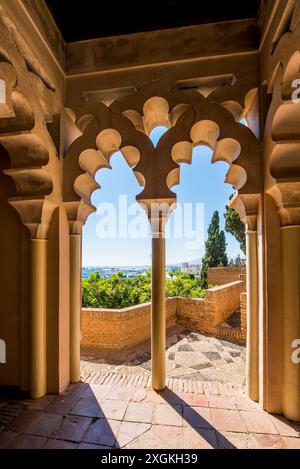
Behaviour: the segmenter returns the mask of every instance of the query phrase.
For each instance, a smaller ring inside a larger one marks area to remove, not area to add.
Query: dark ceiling
[[[153,30],[231,20],[253,18],[257,16],[261,0],[138,0],[129,0],[125,1],[115,0],[45,0],[57,23],[63,35],[64,39],[68,42]]]

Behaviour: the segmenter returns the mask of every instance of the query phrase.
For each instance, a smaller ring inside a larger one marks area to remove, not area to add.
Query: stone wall
[[[119,310],[109,309],[82,309],[82,346],[100,348],[104,350],[121,350],[147,340],[151,333],[151,302]],[[207,290],[204,299],[194,298],[175,297],[166,299],[167,327],[173,326],[177,323],[190,330],[223,336],[223,329],[218,329],[218,325],[225,320],[236,310],[240,307],[240,296],[244,289],[244,281],[237,281],[229,284]],[[230,338],[241,340],[241,336],[235,334]],[[226,332],[226,337],[230,335]]]
[[[214,268],[208,268],[208,285],[222,285],[242,279],[246,275],[246,271],[245,267],[218,267]]]

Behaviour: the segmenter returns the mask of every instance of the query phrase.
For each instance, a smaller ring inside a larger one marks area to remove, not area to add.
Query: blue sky
[[[215,210],[219,211],[221,228],[224,229],[224,219],[225,205],[234,190],[230,185],[224,183],[224,179],[229,166],[222,162],[211,165],[211,150],[205,147],[196,147],[193,152],[192,165],[180,164],[180,186],[175,186],[172,190],[177,193],[177,203],[191,203],[194,209],[196,203],[204,204],[204,227],[206,239],[208,225]],[[89,216],[83,231],[83,266],[132,266],[151,265],[151,246],[150,237],[139,239],[121,238],[107,239],[100,239],[97,233],[97,225],[99,230],[99,222],[101,218],[97,212]],[[111,161],[112,170],[102,169],[97,173],[96,179],[102,188],[92,195],[92,202],[97,207],[101,204],[109,202],[118,206],[119,194],[128,194],[128,205],[135,202],[135,197],[141,190],[132,171],[127,164],[120,152],[113,154]],[[204,245],[191,250],[187,243],[188,239],[184,236],[180,239],[175,239],[171,229],[171,238],[166,240],[166,258],[167,264],[171,264],[200,259],[204,252]],[[237,241],[229,234],[225,232],[227,244],[227,253],[229,258],[234,258],[239,254],[243,257]],[[155,144],[165,129],[158,128],[153,130],[151,138]],[[175,213],[170,218],[171,228]]]

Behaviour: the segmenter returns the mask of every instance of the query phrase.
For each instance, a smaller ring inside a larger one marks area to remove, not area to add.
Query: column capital
[[[63,202],[63,207],[65,208],[67,215],[69,226],[69,233],[73,235],[81,235],[82,231],[82,228],[86,221],[89,215],[96,210],[90,205],[80,200],[77,201]]]
[[[288,180],[276,183],[266,191],[271,196],[275,203],[277,208],[280,219],[281,227],[292,226],[300,226],[300,181],[289,181]]]
[[[259,203],[260,198],[260,194],[252,194],[236,193],[229,203],[229,207],[235,210],[245,225],[247,233],[256,232],[257,230],[257,219]]]
[[[156,199],[138,199],[138,201],[142,206],[146,212],[151,226],[152,236],[156,234],[158,235],[164,233],[164,229],[167,222],[168,218],[171,213],[176,207],[176,198],[158,198]]]
[[[11,199],[9,202],[11,206],[13,206],[18,213],[23,223],[27,228],[30,234],[30,238],[33,240],[47,239],[48,233],[52,218],[54,212],[57,207],[57,205],[49,200],[43,198],[39,199]]]

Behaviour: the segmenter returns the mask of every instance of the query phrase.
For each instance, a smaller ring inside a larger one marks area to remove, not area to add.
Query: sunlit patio
[[[59,396],[48,396],[37,400],[15,401],[3,402],[0,408],[0,424],[6,427],[0,434],[0,448],[55,448],[76,449],[125,448],[200,449],[208,448],[300,448],[300,425],[293,424],[283,417],[277,417],[266,413],[256,404],[246,398],[241,387],[215,383],[206,383],[206,386],[198,386],[194,382],[179,379],[158,394],[149,387],[133,386],[129,384],[93,384],[81,383],[70,386],[66,392]]]

